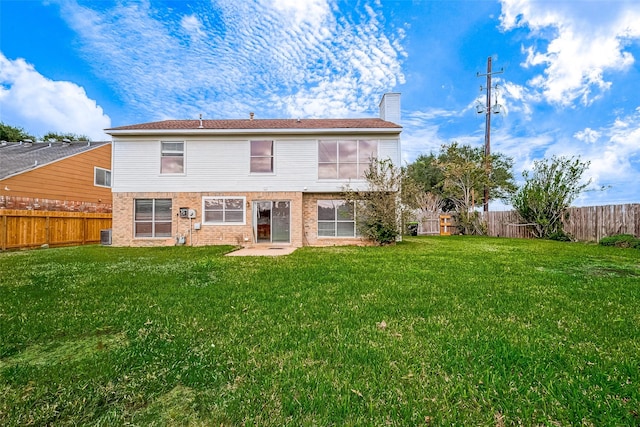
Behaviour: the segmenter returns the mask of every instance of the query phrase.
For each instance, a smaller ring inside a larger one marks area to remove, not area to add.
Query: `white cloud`
[[[601,133],[597,131],[590,128],[585,128],[584,130],[574,133],[574,137],[579,140],[588,143],[593,143],[597,141],[600,137]]]
[[[202,29],[202,24],[198,17],[194,15],[183,16],[180,23],[181,27],[185,30],[187,34],[194,38],[199,38],[205,35]]]
[[[561,105],[570,105],[577,99],[584,105],[589,105],[609,89],[611,82],[604,77],[607,72],[623,72],[631,67],[635,60],[631,53],[624,50],[629,42],[640,38],[640,4],[636,1],[595,2],[587,1],[574,1],[554,2],[534,0],[502,0],[501,26],[506,32],[517,27],[528,27],[536,37],[550,41],[547,46],[532,45],[524,48],[527,58],[523,65],[527,67],[544,67],[544,72],[538,75],[529,82],[531,86],[539,88],[549,102]]]
[[[504,107],[504,114],[515,113],[522,113],[522,120],[531,120],[534,110],[533,105],[539,101],[538,95],[525,86],[511,82],[507,82],[501,83],[499,93],[499,98],[498,102]]]
[[[636,111],[634,113],[618,118],[611,123],[602,126],[596,129],[586,128],[575,133],[572,138],[562,138],[554,140],[540,157],[550,157],[554,155],[569,157],[579,155],[581,160],[589,162],[590,165],[584,176],[592,180],[592,188],[607,187],[607,192],[591,191],[582,196],[579,203],[584,205],[597,204],[599,200],[609,200],[605,203],[637,203],[637,187],[636,183],[640,182],[640,112]]]
[[[435,124],[426,124],[419,127],[413,127],[402,132],[402,161],[405,163],[412,163],[420,154],[438,153],[442,145],[452,142],[442,138],[439,134],[440,128]]]
[[[304,23],[308,23],[317,28],[321,26],[324,21],[331,12],[331,8],[327,0],[262,0],[261,2],[264,7],[274,9],[281,14],[285,14],[290,21],[298,26]]]
[[[443,145],[449,144],[454,141],[462,145],[477,145],[481,143],[481,138],[477,136],[470,136],[461,132],[449,137],[443,136],[442,121],[445,118],[455,119],[465,115],[468,111],[450,110],[435,108],[422,111],[416,111],[410,112],[403,116],[402,123],[404,127],[402,135],[402,148],[403,162],[408,163],[412,163],[420,154],[438,153]]]
[[[36,71],[33,66],[22,59],[10,60],[0,53],[0,101],[1,121],[13,126],[23,127],[27,132],[41,136],[50,131],[62,133],[73,133],[86,135],[95,140],[111,139],[103,133],[102,129],[110,127],[110,119],[97,104],[95,100],[90,99],[83,88],[73,83],[65,81],[55,81],[48,79]]]
[[[98,76],[107,81],[122,98],[145,120],[167,116],[176,118],[195,117],[200,113],[213,118],[244,117],[251,110],[259,117],[274,117],[284,115],[314,117],[351,116],[375,109],[382,94],[405,80],[400,67],[405,54],[397,41],[403,37],[400,31],[388,33],[380,22],[381,14],[377,9],[367,8],[359,15],[337,17],[334,0],[258,0],[250,1],[224,0],[193,5],[190,16],[173,17],[149,3],[116,3],[113,7],[101,8],[91,3],[79,4],[73,0],[60,0],[62,16],[80,37],[82,52]]]

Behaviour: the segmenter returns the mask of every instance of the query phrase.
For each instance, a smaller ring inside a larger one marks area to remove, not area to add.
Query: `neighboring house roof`
[[[81,141],[68,143],[61,142],[11,143],[0,143],[0,179],[2,179],[69,157],[91,150],[103,145],[112,143],[110,141],[92,142]]]

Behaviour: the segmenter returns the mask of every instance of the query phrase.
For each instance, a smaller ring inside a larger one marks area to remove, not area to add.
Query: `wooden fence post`
[[[49,245],[50,243],[50,217],[48,214],[45,219],[45,244]]]
[[[7,236],[8,231],[7,230],[7,217],[5,213],[3,216],[2,214],[2,230],[0,230],[1,247],[3,251],[6,250],[8,237]]]

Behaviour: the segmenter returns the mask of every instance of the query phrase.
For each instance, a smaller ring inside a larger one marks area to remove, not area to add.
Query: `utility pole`
[[[485,170],[487,177],[487,181],[490,177],[491,170],[490,157],[491,152],[490,147],[490,137],[491,115],[492,113],[499,114],[499,106],[496,102],[492,112],[491,100],[491,91],[492,87],[491,78],[493,74],[499,74],[503,73],[503,69],[496,72],[492,72],[492,58],[488,56],[487,63],[487,73],[483,74],[477,73],[477,77],[486,77],[486,105],[484,109],[478,109],[478,113],[485,112],[486,117],[485,126],[485,142],[484,146],[485,166]],[[483,208],[484,212],[488,212],[489,208],[489,189],[487,185],[485,185],[484,190]],[[483,89],[481,85],[481,90]]]

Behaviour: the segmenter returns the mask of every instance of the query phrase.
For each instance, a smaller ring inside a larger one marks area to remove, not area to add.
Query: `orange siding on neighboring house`
[[[111,170],[111,145],[107,144],[91,150],[31,170],[0,181],[0,194],[7,196],[14,196],[60,200],[64,200],[112,204],[111,188],[94,186],[94,167]]]

